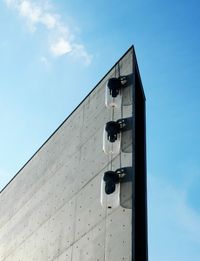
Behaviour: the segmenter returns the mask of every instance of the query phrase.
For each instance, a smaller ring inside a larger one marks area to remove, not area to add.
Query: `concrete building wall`
[[[124,99],[122,108],[114,111],[105,107],[105,85],[108,78],[121,75],[130,75],[130,80],[133,73],[133,49],[132,47],[101,81],[96,87],[47,141],[0,194],[0,261],[44,261],[48,260],[63,261],[132,261],[132,200],[131,183],[123,183],[121,201],[123,206],[113,209],[109,209],[100,203],[102,177],[105,171],[117,169],[121,167],[133,166],[132,144],[132,135],[123,138],[123,151],[114,157],[109,156],[104,153],[102,147],[103,125],[112,119],[116,120],[127,117],[132,117],[132,96],[133,84],[129,86],[124,93]]]

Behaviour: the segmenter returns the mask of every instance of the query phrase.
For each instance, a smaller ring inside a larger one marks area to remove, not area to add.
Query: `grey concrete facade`
[[[112,110],[105,107],[105,84],[110,77],[126,75],[133,79],[133,48],[131,48],[66,120],[20,171],[12,181],[2,191],[0,195],[0,261],[45,261],[49,260],[62,261],[128,261],[135,260],[133,256],[134,251],[132,242],[134,233],[134,226],[132,226],[134,218],[134,190],[132,193],[132,182],[124,183],[121,187],[121,206],[111,210],[101,204],[101,182],[105,171],[134,165],[134,94],[134,88],[132,79],[125,92],[121,109]],[[102,147],[103,137],[103,128],[106,122],[133,116],[133,132],[122,137],[122,148],[119,154],[111,157],[104,153]],[[134,181],[134,167],[132,173]]]

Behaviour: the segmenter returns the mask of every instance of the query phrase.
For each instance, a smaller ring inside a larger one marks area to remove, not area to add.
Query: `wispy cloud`
[[[65,54],[70,53],[72,50],[72,45],[67,41],[63,38],[58,39],[55,43],[52,43],[50,49],[52,53],[56,56],[61,56]]]
[[[189,189],[182,186],[178,187],[173,184],[171,184],[167,181],[157,177],[157,178],[151,176],[149,180],[149,238],[151,255],[153,260],[188,260],[188,256],[192,256],[194,260],[199,260],[200,256],[200,253],[189,253],[193,247],[200,248],[200,212],[189,203],[188,197]],[[180,245],[187,246],[180,249]],[[196,182],[195,175],[193,182]]]
[[[34,33],[36,32],[39,26],[43,26],[44,29],[48,32],[49,38],[48,45],[48,49],[53,56],[57,57],[69,54],[76,58],[81,58],[86,65],[90,65],[92,57],[86,50],[84,45],[76,41],[73,33],[68,26],[61,21],[61,16],[53,11],[52,5],[50,5],[49,1],[41,0],[34,1],[32,0],[4,0],[8,7],[16,10],[19,16],[23,18],[30,31]]]

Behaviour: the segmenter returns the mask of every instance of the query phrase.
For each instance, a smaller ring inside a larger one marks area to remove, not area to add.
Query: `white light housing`
[[[125,76],[121,76],[117,78],[116,77],[110,78],[108,80],[106,84],[105,97],[105,103],[107,107],[110,107],[121,108],[122,102],[122,89],[126,87],[127,85],[127,77]]]
[[[122,100],[121,89],[119,93],[116,97],[112,97],[112,96],[108,87],[108,82],[107,82],[105,90],[105,104],[107,108],[121,108],[122,102]]]
[[[121,132],[117,133],[116,136],[116,140],[113,142],[111,142],[108,138],[108,134],[106,130],[106,124],[103,131],[103,150],[105,154],[110,155],[115,155],[119,153],[121,148]]]

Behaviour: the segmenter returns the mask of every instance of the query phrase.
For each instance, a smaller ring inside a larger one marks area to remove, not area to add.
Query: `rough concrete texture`
[[[106,170],[114,170],[121,167],[132,166],[132,140],[129,134],[123,141],[123,151],[113,157],[104,154],[102,146],[103,127],[107,121],[119,119],[123,117],[132,117],[132,84],[124,91],[124,99],[122,108],[113,110],[105,107],[105,85],[108,78],[121,75],[131,75],[133,70],[133,48],[122,58],[77,108],[25,166],[5,189],[0,193],[0,261],[45,261],[49,260],[62,261],[113,261],[132,260],[132,215],[131,202],[132,198],[131,183],[120,186],[123,193],[124,200],[123,204],[130,207],[126,208],[120,206],[114,210],[100,204],[101,184],[102,176]]]

